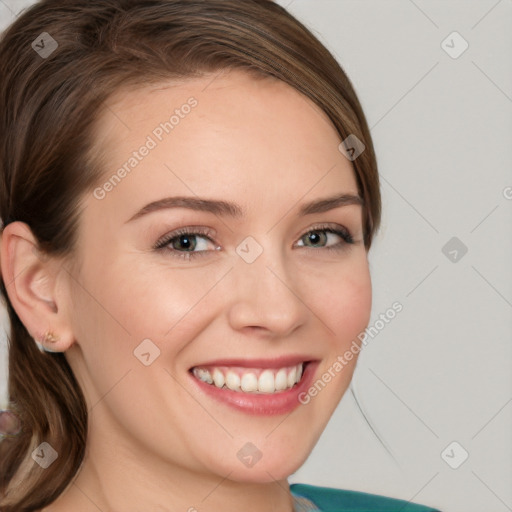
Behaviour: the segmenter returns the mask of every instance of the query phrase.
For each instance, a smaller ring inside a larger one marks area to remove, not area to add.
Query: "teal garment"
[[[294,498],[295,512],[399,512],[440,512],[439,510],[402,500],[371,494],[355,491],[337,489],[325,487],[320,487],[307,484],[290,484],[290,490]]]

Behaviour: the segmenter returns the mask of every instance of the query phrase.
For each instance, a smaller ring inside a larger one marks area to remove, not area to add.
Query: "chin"
[[[253,448],[249,443],[245,450],[241,449],[237,453],[234,461],[229,464],[224,464],[217,472],[223,475],[229,474],[229,479],[238,482],[268,483],[280,480],[286,479],[300,468],[307,458],[310,452],[306,451],[306,447],[295,446],[287,450],[273,450],[272,446],[264,447],[261,451]]]

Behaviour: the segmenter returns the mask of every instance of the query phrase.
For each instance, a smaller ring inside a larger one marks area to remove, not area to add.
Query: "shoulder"
[[[396,512],[400,509],[400,512],[441,512],[436,509],[402,500],[362,492],[315,486],[307,484],[290,484],[290,491],[294,496],[307,498],[316,505],[321,512]]]

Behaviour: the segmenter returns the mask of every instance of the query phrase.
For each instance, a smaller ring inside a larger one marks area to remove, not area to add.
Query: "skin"
[[[361,205],[350,205],[299,218],[297,209],[305,202],[342,193],[358,194],[352,164],[337,150],[341,139],[324,112],[290,86],[273,79],[258,80],[236,70],[189,81],[116,94],[96,126],[98,150],[108,156],[107,180],[169,115],[192,95],[199,103],[102,201],[89,194],[83,198],[77,252],[65,261],[37,258],[34,238],[26,225],[16,221],[5,228],[1,247],[2,273],[11,301],[31,335],[40,336],[49,328],[60,337],[50,348],[64,352],[85,394],[89,411],[89,435],[86,459],[73,484],[46,511],[194,511],[293,511],[287,478],[305,462],[350,382],[357,359],[356,355],[315,398],[286,415],[256,416],[240,412],[190,389],[188,370],[196,364],[223,357],[268,358],[301,353],[320,360],[315,381],[345,352],[370,320],[371,282],[363,232]],[[234,201],[247,210],[246,217],[238,219],[184,209],[164,209],[125,223],[136,211],[153,200],[179,195]],[[160,238],[176,229],[191,226],[211,227],[213,243],[199,235],[197,251],[210,251],[189,261],[151,248]],[[347,228],[356,242],[348,245],[335,233],[311,243],[305,235],[322,222]],[[146,337],[160,348],[160,356],[149,366],[144,366],[132,353]],[[250,265],[237,254],[236,247],[249,235],[261,245],[263,253]],[[263,453],[260,461],[249,469],[235,455],[249,441]],[[341,242],[340,250],[325,249]]]

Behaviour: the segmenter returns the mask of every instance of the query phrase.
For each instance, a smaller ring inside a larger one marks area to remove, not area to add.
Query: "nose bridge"
[[[304,320],[305,308],[304,304],[300,299],[294,283],[293,268],[287,266],[284,252],[280,246],[271,242],[271,237],[266,237],[264,241],[260,242],[251,237],[247,237],[236,249],[237,257],[231,278],[237,282],[233,289],[233,295],[229,315],[232,326],[237,329],[247,326],[264,328],[283,334],[294,329]]]

